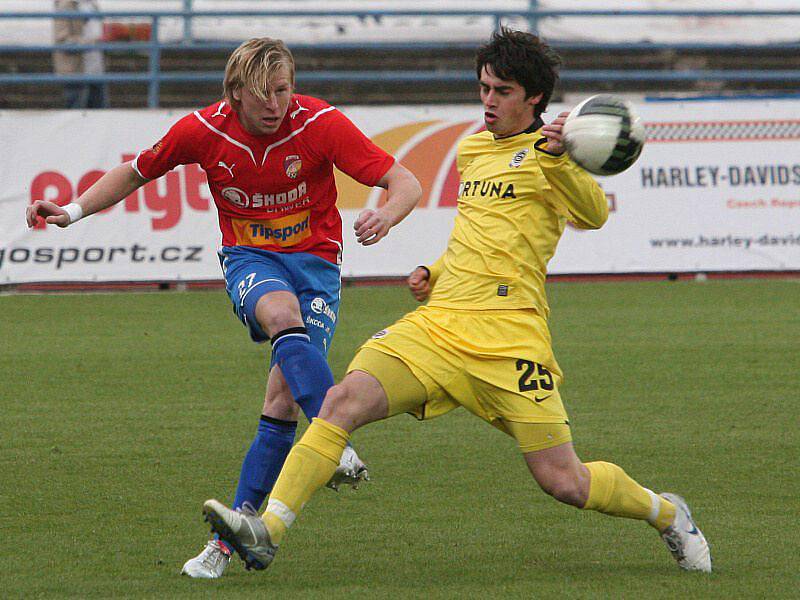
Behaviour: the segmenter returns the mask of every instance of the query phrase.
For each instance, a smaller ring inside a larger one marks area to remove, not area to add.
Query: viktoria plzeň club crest
[[[299,155],[294,154],[292,155],[287,155],[284,161],[284,169],[286,174],[290,179],[296,179],[302,167],[302,161]]]

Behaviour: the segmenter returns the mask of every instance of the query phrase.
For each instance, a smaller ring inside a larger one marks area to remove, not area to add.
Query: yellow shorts
[[[410,412],[421,419],[433,418],[461,406],[516,438],[523,452],[541,449],[570,441],[568,419],[559,392],[562,374],[553,355],[546,321],[533,310],[455,310],[424,306],[404,317],[366,342],[348,367],[348,372],[355,370],[368,372],[381,382],[389,400],[389,415]],[[421,385],[403,384],[406,368]],[[380,360],[373,351],[400,360],[392,364]],[[515,424],[535,424],[539,427],[519,427]],[[408,397],[406,390],[419,390]]]

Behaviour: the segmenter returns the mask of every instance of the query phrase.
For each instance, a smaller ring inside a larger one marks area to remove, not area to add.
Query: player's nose
[[[273,92],[267,95],[265,103],[266,107],[271,110],[276,110],[278,106],[277,97]]]

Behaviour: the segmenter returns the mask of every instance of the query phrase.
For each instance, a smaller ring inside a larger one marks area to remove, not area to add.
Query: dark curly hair
[[[504,80],[513,80],[523,86],[528,98],[542,93],[542,98],[534,110],[534,117],[538,118],[540,114],[546,110],[558,78],[558,69],[562,60],[549,45],[533,34],[503,27],[498,31],[494,32],[489,42],[479,48],[476,55],[476,73],[479,80],[484,66],[489,65],[496,76]]]

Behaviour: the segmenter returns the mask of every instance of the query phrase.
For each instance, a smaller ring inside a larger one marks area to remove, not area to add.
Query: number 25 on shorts
[[[542,365],[525,359],[518,359],[516,362],[516,370],[522,372],[519,378],[518,383],[520,392],[543,390],[548,391],[554,390],[554,382],[553,377],[549,370]],[[546,398],[535,398],[537,402]]]

